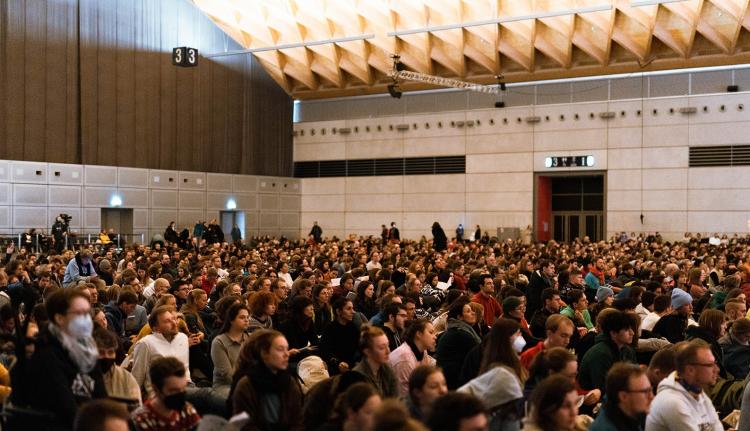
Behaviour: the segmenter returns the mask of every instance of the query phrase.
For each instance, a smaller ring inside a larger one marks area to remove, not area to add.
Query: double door
[[[602,212],[552,212],[553,219],[552,236],[556,241],[567,242],[586,236],[592,241],[599,241],[604,237],[603,216]]]

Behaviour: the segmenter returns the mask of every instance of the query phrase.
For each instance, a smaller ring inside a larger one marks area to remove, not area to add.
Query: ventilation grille
[[[750,145],[734,145],[732,146],[717,146],[695,147],[690,147],[689,152],[689,167],[733,166],[746,166],[750,165]]]
[[[339,177],[378,176],[448,174],[465,173],[466,165],[465,156],[446,156],[440,157],[391,158],[385,159],[368,159],[298,162],[294,162],[294,176],[298,178]]]

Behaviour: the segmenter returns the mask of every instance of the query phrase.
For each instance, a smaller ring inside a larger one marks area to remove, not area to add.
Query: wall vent
[[[750,166],[750,145],[732,145],[728,146],[711,146],[689,147],[689,167],[741,166]]]
[[[440,157],[423,157],[401,158],[344,160],[314,161],[294,162],[294,176],[298,178],[348,177],[399,175],[426,175],[466,173],[466,156],[442,156]]]

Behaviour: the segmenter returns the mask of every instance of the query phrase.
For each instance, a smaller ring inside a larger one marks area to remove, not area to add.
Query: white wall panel
[[[232,190],[236,192],[256,192],[258,183],[258,178],[253,176],[245,175],[232,175]]]
[[[11,226],[11,215],[10,211],[11,207],[9,206],[0,206],[0,228],[7,228]]]
[[[247,193],[235,193],[232,195],[235,200],[237,206],[237,210],[250,211],[258,209],[257,198],[257,194]]]
[[[83,191],[84,198],[83,199],[85,207],[110,207],[110,200],[113,195],[118,194],[118,190],[114,187],[110,188],[100,187],[85,187]],[[125,202],[123,202],[123,206],[127,207]]]
[[[176,221],[178,215],[175,211],[171,210],[150,210],[150,224],[151,230],[162,234],[171,221]]]
[[[49,205],[69,207],[82,207],[82,196],[81,198],[82,188],[79,186],[52,186],[51,184],[48,188],[48,199]]]
[[[750,166],[748,167],[718,167],[692,168],[688,169],[688,189],[726,189],[743,188],[750,183]]]
[[[476,193],[472,192],[466,194],[466,211],[528,211],[532,209],[533,205],[532,197],[534,193],[530,192],[506,192],[484,193]]]
[[[471,155],[466,155],[466,173],[485,173],[508,172],[527,172],[532,170],[533,164],[533,160],[532,153],[503,154]]]
[[[466,174],[452,174],[450,175],[415,175],[403,177],[404,193],[463,193],[466,189]],[[399,189],[391,189],[391,192],[397,192]]]
[[[687,187],[688,169],[682,168],[684,169],[663,169],[645,170],[643,174],[643,190],[685,190]]]
[[[178,186],[179,174],[177,171],[159,170],[149,170],[149,188],[168,189],[176,189]]]
[[[607,131],[602,127],[597,129],[575,130],[540,132],[535,133],[534,151],[561,151],[580,150],[603,149],[607,147]]]
[[[49,229],[52,223],[48,223],[47,211],[47,207],[25,207],[16,206],[12,207],[13,215],[12,227],[21,229],[36,228]]]
[[[180,231],[183,229],[187,228],[192,236],[194,226],[198,220],[204,221],[204,210],[188,210],[180,209],[176,220],[178,229]]]
[[[681,125],[679,126],[666,126],[644,127],[643,130],[643,143],[644,147],[670,147],[685,146],[689,141],[689,129],[687,125]]]
[[[687,211],[687,194],[686,190],[643,190],[643,208],[647,211]]]
[[[208,191],[232,191],[232,175],[222,174],[210,173],[206,174],[207,188]]]
[[[357,195],[346,195],[346,211],[361,212],[394,212],[401,211],[402,207],[402,200],[404,195],[398,194],[380,194],[376,195],[361,194]]]
[[[260,230],[262,231],[266,229],[273,229],[278,228],[279,224],[279,218],[278,213],[260,213]]]
[[[403,194],[403,211],[445,211],[449,212],[454,211],[464,211],[466,208],[466,193],[416,193],[412,194]]]
[[[303,194],[301,197],[301,207],[303,212],[335,212],[339,211],[342,212],[346,210],[346,203],[344,195],[307,195]]]
[[[101,229],[101,209],[95,208],[85,208],[83,211],[83,226],[88,229]]]
[[[0,160],[0,182],[7,182],[9,181],[11,177],[10,168],[10,161],[4,160]]]
[[[626,169],[641,168],[641,149],[636,149],[632,148],[630,149],[610,149],[607,151],[608,169],[612,170],[619,169]]]
[[[9,183],[0,183],[0,205],[11,205],[11,195],[12,185]]]
[[[17,183],[13,185],[13,205],[19,205],[46,206],[48,201],[47,198],[47,185],[42,185],[20,184]]]
[[[287,211],[300,211],[301,207],[301,196],[297,195],[284,195],[279,197],[279,209]]]
[[[345,147],[346,159],[373,158],[384,158],[403,157],[404,153],[404,143],[402,139],[389,139],[391,140],[355,141],[350,141],[346,142]],[[324,156],[321,160],[325,160]]]
[[[133,209],[133,218],[134,228],[147,228],[149,225],[149,210],[141,209]]]
[[[15,183],[34,183],[43,184],[47,183],[47,176],[48,168],[46,163],[36,162],[31,162],[11,161],[11,180]]]
[[[149,190],[143,189],[120,189],[118,192],[122,200],[122,208],[149,208]]]
[[[49,184],[81,185],[84,177],[82,165],[64,164],[58,164],[50,163],[48,166],[48,180]]]
[[[179,209],[203,209],[205,205],[205,199],[206,193],[202,191],[179,191]]]
[[[642,194],[641,190],[609,190],[607,194],[607,211],[618,211],[641,210],[641,198]]]
[[[680,147],[676,148],[673,147],[669,148],[643,148],[643,168],[684,168],[688,167],[688,158],[689,152],[687,147]]]
[[[225,210],[228,202],[233,196],[231,192],[218,192],[210,191],[206,193],[206,208],[213,210]]]
[[[117,176],[118,172],[116,167],[86,165],[84,168],[84,184],[87,186],[110,186],[114,187],[117,186]]]
[[[476,174],[466,174],[466,190],[469,192],[488,192],[511,191],[531,191],[533,187],[533,174],[530,172],[519,172],[515,173],[498,173]]]
[[[198,172],[189,172],[181,171],[178,175],[178,185],[179,189],[184,190],[206,190],[206,174]]]
[[[282,185],[281,192],[287,194],[299,194],[301,190],[301,181],[298,179],[284,178],[280,178]]]
[[[465,136],[432,136],[434,137],[414,138],[404,138],[404,157],[439,156],[466,154],[466,140]]]
[[[310,195],[331,194],[336,195],[345,193],[346,185],[346,178],[304,178],[301,182],[302,195]]]
[[[638,148],[641,146],[642,138],[642,129],[639,127],[624,127],[622,128],[609,128],[607,131],[607,148],[611,149],[616,148]]]
[[[748,223],[750,219],[747,212],[743,211],[739,212],[735,211],[692,211],[688,213],[688,222],[687,231],[694,232],[703,232],[707,233],[718,232],[735,232],[746,233],[748,230]],[[716,228],[721,226],[721,230]]]
[[[279,213],[279,226],[283,229],[294,230],[298,230],[300,227],[300,218],[299,213]]]
[[[260,205],[260,210],[263,211],[269,210],[271,211],[275,211],[279,209],[279,200],[278,195],[266,194],[259,194],[258,198]]]
[[[150,190],[150,208],[162,208],[177,209],[179,205],[178,204],[178,192],[173,190]],[[180,192],[181,194],[186,192]]]
[[[295,156],[295,160],[300,161],[334,160],[346,158],[346,145],[343,141],[337,143],[324,143],[316,144],[296,145],[294,149]]]
[[[490,134],[477,135],[467,137],[466,142],[466,154],[501,153],[513,153],[530,151],[533,147],[534,143],[534,134],[525,132],[524,133]]]
[[[120,167],[118,170],[118,183],[119,187],[146,188],[149,186],[149,169],[126,168]]]
[[[369,193],[374,194],[401,193],[404,187],[406,177],[402,176],[377,176],[373,177],[350,177],[345,179],[346,189],[346,194],[365,194]]]
[[[638,169],[633,169],[631,170],[609,170],[607,173],[607,187],[609,191],[616,190],[641,190],[642,170]],[[646,175],[643,176],[644,184]],[[648,171],[652,173],[656,171]]]

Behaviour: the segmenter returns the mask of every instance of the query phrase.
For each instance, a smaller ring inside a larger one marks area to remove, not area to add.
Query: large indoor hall
[[[750,0],[0,0],[0,431],[750,431]]]

